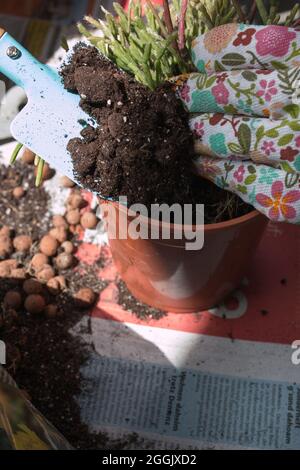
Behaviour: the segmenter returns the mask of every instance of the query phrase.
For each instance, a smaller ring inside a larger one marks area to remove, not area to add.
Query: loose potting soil
[[[72,157],[75,173],[83,186],[96,192],[103,197],[116,199],[120,196],[127,196],[128,204],[141,203],[148,207],[152,204],[205,204],[205,222],[209,223],[231,219],[249,212],[252,208],[243,202],[236,196],[229,194],[206,180],[194,174],[192,162],[194,155],[193,137],[188,124],[188,114],[168,83],[153,91],[137,82],[132,76],[118,69],[95,48],[79,43],[75,48],[70,61],[62,67],[61,73],[65,88],[80,94],[81,98],[80,105],[98,124],[97,129],[89,126],[83,130],[80,137],[70,140],[68,144],[68,149]]]
[[[17,163],[13,166],[8,166],[0,165],[0,181],[1,185],[0,196],[0,219],[1,225],[11,226],[12,220],[19,233],[29,235],[36,239],[42,234],[46,232],[49,227],[50,217],[49,212],[45,211],[49,200],[49,196],[43,188],[35,188],[35,177],[32,167]],[[22,186],[26,191],[26,198],[15,199],[12,194],[12,189]]]

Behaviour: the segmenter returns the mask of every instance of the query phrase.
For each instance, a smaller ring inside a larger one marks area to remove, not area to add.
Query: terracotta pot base
[[[103,216],[108,224],[109,242],[116,267],[131,293],[139,300],[155,308],[174,313],[186,313],[206,310],[215,306],[223,300],[239,285],[247,269],[249,262],[257,247],[268,221],[260,212],[254,211],[246,215],[226,222],[204,226],[204,247],[200,250],[194,251],[184,249],[186,240],[179,240],[174,237],[168,240],[133,239],[128,236],[124,239],[113,239],[110,235],[116,224],[120,226],[128,221],[132,221],[134,217],[128,213],[126,208],[115,203],[101,201],[102,209],[107,213]],[[115,210],[115,220],[111,217],[109,208],[111,204]],[[179,226],[171,225],[171,232],[173,236]],[[144,218],[143,223],[149,226],[149,219]],[[201,226],[192,228],[198,230],[203,230]],[[164,223],[154,222],[161,225]]]

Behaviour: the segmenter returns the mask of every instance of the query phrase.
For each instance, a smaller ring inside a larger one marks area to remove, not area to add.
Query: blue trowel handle
[[[35,58],[13,38],[0,27],[0,71],[19,86],[25,89],[26,93],[28,96],[43,92],[50,80],[53,85],[53,80],[61,85],[61,81],[59,76],[56,71],[41,63]]]

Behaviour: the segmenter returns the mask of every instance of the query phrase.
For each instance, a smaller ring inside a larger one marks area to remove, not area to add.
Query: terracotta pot
[[[232,290],[238,286],[244,275],[249,262],[260,240],[268,221],[265,217],[255,210],[244,216],[229,221],[204,226],[204,247],[196,251],[187,250],[185,237],[181,240],[175,239],[175,233],[179,230],[183,233],[183,228],[179,225],[170,224],[171,234],[171,239],[167,240],[161,239],[133,239],[128,235],[127,224],[134,219],[134,215],[128,212],[127,208],[121,204],[104,201],[100,201],[104,217],[108,225],[109,242],[115,264],[122,278],[133,295],[139,300],[153,307],[170,312],[179,313],[195,312],[211,308],[224,299]],[[118,226],[125,231],[126,239],[119,239]],[[153,219],[144,217],[142,223],[148,228]],[[192,226],[193,230],[203,230],[203,226]],[[111,216],[111,208],[115,208],[115,216]],[[161,227],[165,222],[153,221]],[[117,235],[114,240],[113,233]]]

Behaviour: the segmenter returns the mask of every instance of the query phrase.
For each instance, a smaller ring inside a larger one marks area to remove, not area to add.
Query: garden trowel
[[[69,140],[75,137],[79,137],[82,130],[87,124],[94,125],[93,121],[79,106],[80,97],[64,89],[61,78],[57,71],[41,63],[6,32],[0,28],[0,71],[19,86],[25,90],[28,100],[26,105],[12,122],[11,127],[11,132],[14,138],[50,164],[55,169],[77,182],[76,177],[73,173],[73,166],[70,155],[66,148]]]

